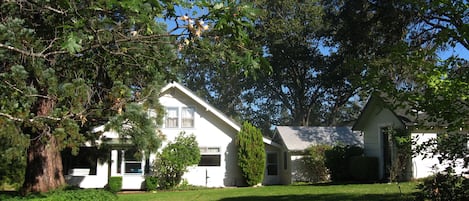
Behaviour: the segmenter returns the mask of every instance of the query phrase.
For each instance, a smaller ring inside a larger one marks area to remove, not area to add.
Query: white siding
[[[220,147],[221,161],[220,166],[196,166],[190,167],[183,177],[189,184],[200,186],[219,187],[241,185],[242,179],[237,163],[237,154],[234,139],[238,131],[229,126],[214,115],[210,111],[206,111],[210,108],[204,108],[197,104],[190,98],[176,91],[163,95],[160,99],[161,104],[166,107],[176,107],[180,108],[187,107],[191,107],[195,109],[194,116],[194,128],[163,128],[162,131],[167,140],[163,144],[164,147],[168,142],[173,140],[180,132],[184,132],[187,134],[194,134],[200,147]]]
[[[416,156],[412,158],[413,172],[413,178],[422,178],[427,177],[432,175],[438,171],[443,171],[447,164],[439,165],[438,155],[433,156],[431,154],[425,158],[423,153],[421,153]],[[437,137],[437,133],[420,133],[414,132],[416,133],[412,133],[412,139],[416,139],[416,144],[422,145],[421,144],[429,140]],[[455,170],[456,174],[460,174],[469,170],[461,168],[463,161],[461,160],[454,161],[459,164],[458,165]],[[413,145],[413,149],[417,146]]]
[[[65,175],[66,182],[70,185],[77,186],[81,188],[104,188],[107,183],[108,179],[108,168],[107,163],[101,163],[99,160],[97,164],[96,175],[87,175],[79,174],[81,173],[75,174],[78,172],[73,173],[73,169],[69,175]]]
[[[374,107],[372,113],[375,116],[369,116],[365,118],[367,118],[367,122],[366,126],[364,130],[364,152],[366,156],[377,157],[379,162],[379,177],[382,178],[384,177],[384,165],[382,149],[382,141],[381,128],[388,127],[386,126],[391,126],[395,128],[404,126],[397,118],[389,109],[384,108]]]

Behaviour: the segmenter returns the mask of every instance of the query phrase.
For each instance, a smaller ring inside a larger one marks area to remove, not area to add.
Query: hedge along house
[[[300,182],[309,180],[306,175],[305,172],[308,167],[303,167],[302,158],[306,155],[305,151],[308,147],[318,145],[329,145],[333,146],[338,145],[347,145],[363,147],[363,137],[357,132],[352,132],[351,127],[313,127],[291,126],[277,126],[276,129],[274,139],[279,142],[282,146],[283,151],[282,156],[281,183],[284,184],[290,184],[294,182]]]
[[[352,129],[356,131],[361,131],[364,136],[364,150],[365,156],[378,158],[379,167],[378,172],[379,178],[383,180],[389,180],[393,174],[399,177],[395,179],[404,180],[423,178],[432,175],[437,171],[441,171],[444,167],[439,164],[438,156],[432,156],[424,157],[425,153],[419,153],[415,156],[408,152],[405,158],[409,159],[399,163],[399,152],[403,148],[398,148],[393,140],[395,136],[392,130],[407,133],[412,141],[411,149],[415,150],[416,147],[429,140],[436,138],[440,128],[443,127],[428,121],[425,113],[417,111],[402,102],[390,97],[384,98],[374,93],[369,99]],[[460,174],[464,170],[457,167],[456,172]],[[469,148],[468,143],[462,143],[461,146]]]
[[[195,135],[201,152],[201,160],[198,165],[190,167],[183,177],[190,185],[213,187],[240,186],[245,185],[237,160],[237,148],[235,142],[235,137],[240,130],[240,125],[197,96],[190,90],[177,83],[170,83],[161,90],[159,101],[166,111],[163,124],[160,129],[165,138],[161,147],[166,145],[182,132]],[[138,160],[133,157],[134,150],[127,144],[113,144],[111,150],[111,166],[105,160],[101,160],[97,157],[93,160],[83,161],[85,155],[98,155],[97,149],[91,146],[81,149],[81,153],[67,164],[65,173],[68,183],[83,188],[102,188],[107,184],[108,176],[122,176],[122,189],[142,189],[145,177],[149,173],[150,165],[155,158],[155,154],[151,154],[148,159]],[[263,138],[267,153],[280,153],[280,146],[268,138]],[[103,133],[102,138],[112,142],[119,142],[119,135],[113,131]],[[264,184],[277,184],[278,179],[273,175],[267,175],[267,170]],[[272,172],[281,165],[273,163],[266,166]],[[272,157],[272,154],[267,156]]]

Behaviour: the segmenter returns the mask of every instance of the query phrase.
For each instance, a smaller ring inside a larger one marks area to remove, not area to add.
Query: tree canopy
[[[248,6],[229,1],[206,2],[177,1],[139,1],[133,0],[89,1],[79,2],[61,0],[57,1],[5,1],[0,6],[0,124],[1,138],[12,143],[18,142],[20,153],[26,153],[27,163],[25,181],[23,187],[24,192],[47,191],[58,187],[64,184],[63,175],[56,172],[63,172],[59,150],[69,146],[75,153],[83,142],[97,139],[99,134],[91,132],[94,127],[104,124],[110,120],[114,121],[113,125],[121,126],[124,122],[132,125],[121,133],[131,138],[138,148],[147,153],[155,150],[159,145],[155,127],[144,123],[149,117],[146,112],[149,108],[157,112],[156,118],[162,117],[158,101],[159,89],[164,83],[175,79],[174,71],[181,62],[178,49],[202,36],[202,30],[209,29],[218,30],[220,35],[229,35],[236,46],[231,47],[227,43],[225,48],[235,49],[244,48],[240,43],[247,40],[244,28],[250,20],[251,12]],[[194,16],[177,13],[177,7],[207,9],[206,14]],[[168,32],[165,21],[174,21],[177,25],[173,32]],[[11,149],[7,144],[2,149]],[[210,25],[203,25],[204,21]]]

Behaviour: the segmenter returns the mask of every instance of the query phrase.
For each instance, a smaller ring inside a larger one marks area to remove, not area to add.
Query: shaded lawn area
[[[335,185],[301,185],[279,186],[268,186],[253,188],[233,188],[211,189],[206,189],[190,191],[178,191],[150,193],[122,193],[118,195],[119,200],[127,201],[150,201],[183,200],[206,201],[210,200],[225,201],[239,201],[244,200],[269,201],[273,200],[290,201],[288,200],[297,201],[315,200],[318,201],[341,201],[364,200],[373,201],[410,200],[414,200],[413,193],[417,192],[416,188],[417,183],[413,182],[400,183],[402,194],[401,196],[398,184],[357,184]]]

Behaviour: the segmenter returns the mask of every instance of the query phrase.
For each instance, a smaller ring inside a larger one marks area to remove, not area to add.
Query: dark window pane
[[[277,165],[267,165],[267,174],[270,175],[277,175]]]
[[[268,153],[267,156],[267,163],[277,163],[277,154],[275,153]]]
[[[141,163],[140,162],[136,163],[138,162],[126,162],[125,165],[125,173],[142,173]]]
[[[221,156],[222,155],[201,155],[201,159],[198,166],[220,166]]]
[[[284,152],[284,161],[283,159],[284,167],[285,171],[288,167],[287,164],[288,160],[286,159],[288,159],[287,155],[288,157],[287,152]]]
[[[99,153],[97,148],[95,147],[81,147],[79,150],[78,155],[75,156],[72,154],[70,149],[65,149],[62,153],[62,160],[63,170],[65,174],[69,174],[69,171],[76,168],[81,169],[89,169],[89,175],[96,175],[97,162]]]

